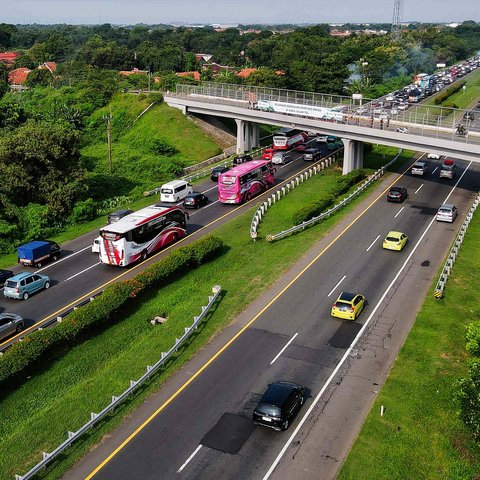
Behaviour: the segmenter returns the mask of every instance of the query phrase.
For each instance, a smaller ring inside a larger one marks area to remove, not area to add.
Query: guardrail
[[[434,297],[439,299],[444,297],[444,292],[447,281],[458,254],[460,247],[463,242],[466,231],[480,202],[480,192],[479,192],[468,212],[464,221],[462,224],[447,258],[434,291]]]
[[[50,453],[42,452],[42,460],[26,473],[23,475],[15,475],[15,480],[27,480],[44,468],[56,457],[82,436],[87,430],[95,425],[111,411],[124,401],[129,395],[153,375],[157,370],[161,368],[197,328],[219,296],[221,291],[221,287],[217,285],[212,287],[213,296],[209,296],[209,300],[207,305],[202,307],[202,312],[198,317],[194,317],[194,321],[190,327],[185,327],[184,332],[181,338],[175,340],[175,343],[167,353],[161,351],[161,357],[153,366],[147,365],[145,373],[137,380],[131,380],[130,385],[120,396],[113,396],[110,404],[105,407],[101,412],[97,413],[92,412],[90,415],[91,419],[75,432],[68,431],[68,438],[54,450]]]
[[[326,157],[325,157],[309,169],[300,174],[291,181],[276,191],[259,206],[253,215],[250,228],[250,237],[255,240],[258,236],[258,228],[261,221],[268,209],[270,207],[286,195],[293,189],[301,183],[302,183],[309,178],[323,170],[337,160],[344,148],[340,148]]]
[[[182,176],[181,179],[190,182],[210,175],[213,167],[212,167],[209,168],[190,175]],[[262,153],[263,149],[268,148],[268,146],[263,146],[249,152],[244,152],[246,153],[238,155],[245,155],[247,154],[252,156],[256,156]],[[221,163],[215,163],[214,167],[219,166],[233,166],[232,160],[228,159]],[[144,192],[144,196],[148,196],[156,194],[160,192],[161,187],[158,187],[152,190]]]
[[[273,235],[267,235],[266,239],[269,243],[279,239],[304,229],[331,215],[344,206],[357,196],[385,173],[386,169],[394,162],[395,162],[403,150],[399,150],[399,153],[389,162],[378,170],[366,181],[338,204],[320,215],[309,220]]]
[[[22,342],[27,336],[35,331],[41,330],[46,327],[50,326],[55,323],[59,323],[68,315],[79,308],[91,302],[103,292],[103,290],[95,294],[90,296],[86,299],[82,301],[78,304],[68,309],[61,314],[46,321],[36,328],[24,333],[26,334],[22,336],[16,341]],[[11,346],[12,346],[14,342],[6,344],[0,348],[0,355],[3,355],[3,352]]]

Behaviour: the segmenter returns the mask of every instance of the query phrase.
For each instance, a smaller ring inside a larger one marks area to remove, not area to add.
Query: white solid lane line
[[[397,213],[394,217],[395,218],[403,211],[405,207],[402,207]]]
[[[379,238],[380,238],[380,236],[379,234],[366,250],[368,252]]]
[[[37,272],[41,272],[53,266],[63,262],[80,253],[86,250],[91,249],[91,245],[88,246],[78,251],[61,258],[58,260],[54,262],[48,264],[44,267],[40,269],[37,270]]]
[[[432,171],[432,175],[433,174],[438,170],[438,166]]]
[[[425,184],[421,184],[419,187],[414,193],[417,194],[424,185]]]
[[[98,263],[91,265],[93,266],[88,267],[85,269],[79,272],[64,280],[65,281],[67,281],[74,278],[91,269],[101,264],[101,262],[98,262]]]
[[[281,350],[270,363],[271,366],[281,355],[286,349],[293,341],[297,336],[298,334],[298,332],[293,335],[293,336]]]
[[[177,473],[180,473],[188,464],[198,452],[201,448],[202,446],[201,443],[184,463],[177,471]]]
[[[346,277],[346,276],[345,274],[342,278],[335,286],[330,292],[327,296],[328,297],[332,296],[331,295],[343,281]]]
[[[333,380],[341,367],[350,356],[353,349],[361,337],[383,301],[403,271],[434,222],[436,221],[434,217],[429,223],[426,228],[401,267],[394,278],[388,286],[380,299],[353,341],[350,346],[346,351],[338,364],[321,389],[305,414],[301,419],[299,423],[288,439],[280,452],[263,478],[263,480],[268,480],[298,433],[330,384]],[[471,161],[466,169],[443,202],[445,204],[472,163]]]

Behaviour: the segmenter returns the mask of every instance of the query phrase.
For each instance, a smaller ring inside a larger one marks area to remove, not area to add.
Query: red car
[[[303,152],[307,149],[308,145],[306,143],[302,143],[298,145],[295,148],[296,151]]]
[[[274,153],[277,151],[271,148],[267,148],[263,150],[262,155],[262,159],[269,160],[271,160]]]

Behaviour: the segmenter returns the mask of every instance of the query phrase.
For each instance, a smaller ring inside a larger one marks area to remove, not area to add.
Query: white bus
[[[130,214],[124,217],[119,221],[101,228],[100,233],[100,247],[99,258],[102,263],[119,266],[126,266],[134,262],[146,259],[148,255],[178,240],[186,235],[186,220],[188,216],[180,207],[164,207],[160,205],[153,205]]]

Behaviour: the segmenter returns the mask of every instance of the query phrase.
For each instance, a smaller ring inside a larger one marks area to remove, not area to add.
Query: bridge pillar
[[[241,154],[247,151],[251,150],[255,147],[259,146],[260,142],[259,135],[259,124],[238,119],[235,119],[237,126],[237,154]]]
[[[346,174],[352,171],[363,167],[363,142],[359,141],[342,138],[344,146],[343,173],[341,173]]]
[[[244,120],[236,119],[235,120],[235,121],[237,125],[237,143],[236,152],[237,154],[241,154],[245,152],[246,145],[245,144],[245,138],[246,123]]]

